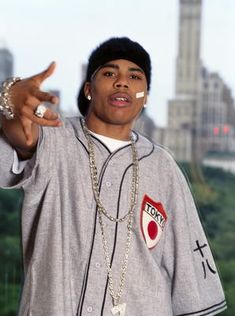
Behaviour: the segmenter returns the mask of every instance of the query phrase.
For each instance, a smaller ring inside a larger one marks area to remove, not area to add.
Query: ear
[[[84,94],[87,99],[88,95],[91,95],[91,83],[89,82],[85,82],[84,87]]]

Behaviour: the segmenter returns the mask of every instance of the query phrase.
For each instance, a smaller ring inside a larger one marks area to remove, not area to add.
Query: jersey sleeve
[[[197,210],[188,185],[178,166],[174,165],[171,173],[170,199],[168,205],[168,223],[166,229],[166,235],[163,258],[163,263],[165,266],[172,284],[172,301],[173,315],[180,316],[187,315],[204,316],[215,315],[226,309],[226,303],[223,290],[218,272],[212,254],[211,250],[200,221]]]
[[[17,174],[13,172],[14,154],[14,149],[8,142],[1,129],[0,132],[0,146],[1,150],[0,161],[0,187],[7,189],[16,188],[20,188],[29,186],[36,181],[39,182],[44,183],[50,174],[49,171],[53,164],[53,157],[52,134],[50,130],[45,128],[40,128],[40,134],[38,144],[35,152],[32,158],[30,159],[22,170],[22,171]]]

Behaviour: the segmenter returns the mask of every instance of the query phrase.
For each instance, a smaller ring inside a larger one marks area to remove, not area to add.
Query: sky
[[[90,53],[99,43],[113,36],[127,36],[141,44],[150,54],[152,61],[152,81],[147,110],[149,115],[157,125],[164,126],[167,122],[167,100],[174,98],[175,74],[175,63],[177,55],[178,23],[179,4],[177,0],[118,0],[31,0],[1,0],[0,11],[0,45],[8,48],[14,54],[14,75],[25,77],[38,73],[47,67],[51,61],[57,61],[56,73],[43,84],[43,89],[59,89],[61,93],[61,107],[66,112],[76,112],[76,96],[82,80],[82,64],[86,63]],[[201,58],[205,66],[212,72],[218,72],[230,88],[235,96],[235,0],[203,0],[201,51]]]

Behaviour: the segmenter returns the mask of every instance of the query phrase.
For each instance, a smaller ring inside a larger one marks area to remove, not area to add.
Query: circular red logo
[[[153,240],[155,239],[158,233],[158,229],[157,225],[155,221],[150,221],[148,225],[148,231],[149,237]]]

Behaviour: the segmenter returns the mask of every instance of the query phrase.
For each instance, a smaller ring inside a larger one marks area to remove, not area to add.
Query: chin
[[[109,118],[106,120],[106,124],[107,123],[115,125],[123,125],[132,124],[135,120],[135,118],[131,117],[125,117],[117,116],[113,116]]]

